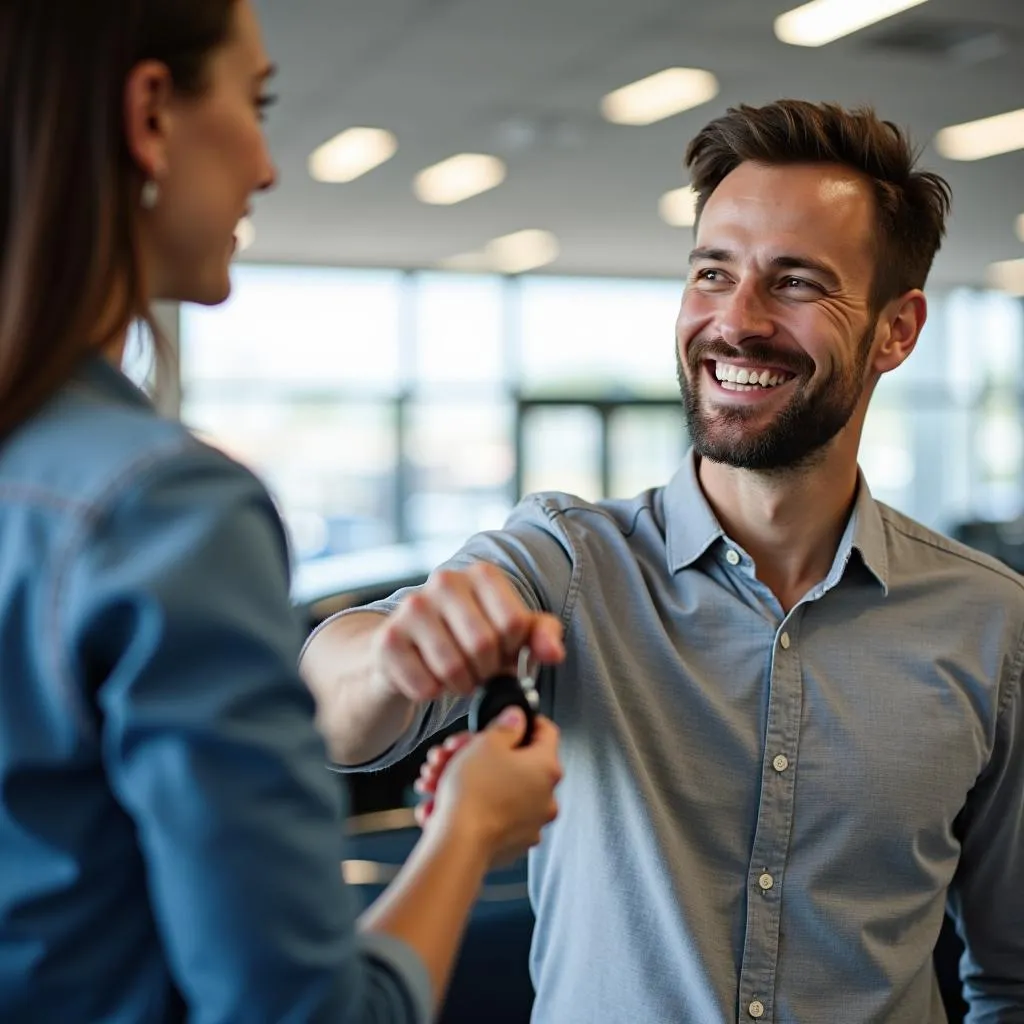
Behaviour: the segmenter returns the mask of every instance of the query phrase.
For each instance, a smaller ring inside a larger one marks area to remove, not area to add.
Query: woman
[[[234,229],[254,192],[271,187],[275,177],[259,123],[270,69],[250,0],[3,0],[0,4],[0,623],[0,1020],[11,1022],[316,1021],[425,1020],[440,1001],[467,916],[490,862],[530,847],[556,811],[552,792],[559,778],[555,728],[545,721],[531,747],[515,750],[523,723],[513,720],[448,753],[421,842],[392,888],[357,923],[340,875],[342,809],[296,663],[302,635],[288,605],[285,539],[269,498],[252,476],[155,413],[117,369],[129,324],[159,298],[216,304],[228,295]]]

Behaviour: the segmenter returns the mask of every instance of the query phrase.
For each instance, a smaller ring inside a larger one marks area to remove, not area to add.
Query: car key
[[[503,674],[492,677],[477,690],[472,699],[469,714],[469,727],[472,732],[480,732],[506,708],[513,705],[520,707],[524,712],[527,723],[523,738],[518,746],[528,745],[532,738],[539,700],[539,696],[536,685],[539,668],[534,662],[528,647],[523,647],[518,654],[517,675]]]

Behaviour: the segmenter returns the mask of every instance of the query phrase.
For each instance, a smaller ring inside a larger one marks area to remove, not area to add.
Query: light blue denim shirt
[[[113,368],[97,360],[0,448],[0,1020],[7,1024],[155,1024],[186,1018],[198,1024],[408,1022],[428,1020],[431,995],[425,967],[404,944],[356,937],[353,900],[341,883],[342,801],[313,723],[314,705],[295,668],[303,632],[289,605],[286,543],[277,515],[263,487],[247,471],[193,439],[180,425],[159,420],[144,397]]]
[[[530,606],[560,615],[566,631],[567,661],[541,689],[561,732],[565,778],[559,790],[561,813],[530,860],[530,889],[537,920],[532,956],[538,1024],[939,1024],[946,1021],[931,959],[947,904],[967,943],[962,972],[973,1024],[1024,1024],[1024,580],[992,560],[938,535],[873,500],[864,481],[829,574],[786,614],[758,578],[751,557],[724,533],[703,496],[692,454],[670,484],[630,500],[591,504],[557,493],[525,499],[502,531],[473,537],[450,564],[459,568],[481,559],[502,567]],[[446,699],[426,709],[405,738],[378,765],[399,759],[424,737],[464,712],[466,704]]]

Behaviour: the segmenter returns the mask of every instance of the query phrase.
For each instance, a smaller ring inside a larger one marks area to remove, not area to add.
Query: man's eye
[[[801,289],[816,289],[818,286],[807,280],[796,277],[785,277],[782,282],[783,286],[788,290]]]

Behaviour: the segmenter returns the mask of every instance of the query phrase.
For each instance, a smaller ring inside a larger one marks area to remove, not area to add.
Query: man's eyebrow
[[[838,273],[828,264],[811,256],[800,254],[782,254],[771,259],[770,264],[774,269],[789,270],[808,270],[820,276],[829,288],[838,288],[841,283]],[[729,250],[713,247],[698,247],[691,251],[688,262],[692,265],[700,261],[707,261],[725,264],[735,262],[735,254]]]
[[[785,254],[774,257],[771,262],[773,267],[786,270],[809,270],[823,278],[826,284],[832,288],[839,288],[841,281],[835,270],[825,262],[810,256],[797,254]]]
[[[689,257],[689,262],[691,265],[701,260],[705,260],[722,263],[728,263],[734,261],[734,256],[730,251],[718,248],[704,247],[699,247],[692,250]]]

